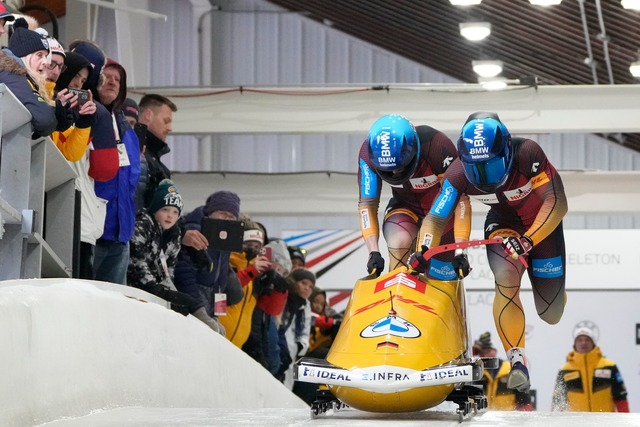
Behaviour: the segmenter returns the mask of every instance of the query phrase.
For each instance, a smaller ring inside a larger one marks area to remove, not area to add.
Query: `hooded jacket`
[[[129,241],[133,234],[136,217],[136,211],[135,194],[140,174],[140,150],[138,137],[128,124],[122,111],[117,108],[123,104],[126,97],[126,73],[123,66],[110,59],[105,67],[116,67],[120,73],[120,83],[119,92],[115,100],[105,108],[111,113],[109,118],[110,122],[109,131],[113,137],[116,133],[119,137],[120,152],[119,167],[115,176],[110,180],[101,182],[95,181],[95,191],[97,196],[107,201],[107,211],[102,239],[125,243]]]

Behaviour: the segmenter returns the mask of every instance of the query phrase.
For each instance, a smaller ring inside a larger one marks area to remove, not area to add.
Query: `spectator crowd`
[[[166,300],[173,310],[185,316],[191,315],[244,351],[289,387],[293,388],[293,361],[306,353],[313,328],[310,301],[316,279],[315,274],[304,268],[306,251],[297,247],[290,247],[281,239],[269,237],[264,226],[241,212],[240,198],[235,192],[216,190],[191,212],[183,212],[182,197],[162,159],[170,150],[167,140],[177,107],[169,98],[153,93],[145,94],[138,103],[127,96],[127,70],[91,40],[75,40],[65,46],[53,37],[31,16],[10,14],[0,2],[0,35],[7,31],[8,44],[0,50],[0,79],[31,114],[32,139],[49,136],[77,175],[75,186],[80,194],[80,252],[76,269],[78,277],[136,287]],[[202,227],[208,220],[241,228],[238,248],[220,247]]]

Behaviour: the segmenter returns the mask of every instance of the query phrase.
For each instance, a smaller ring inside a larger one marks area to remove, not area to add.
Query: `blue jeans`
[[[126,285],[127,283],[127,270],[129,262],[129,242],[125,243],[99,239],[96,243],[94,255],[94,279],[96,280]]]

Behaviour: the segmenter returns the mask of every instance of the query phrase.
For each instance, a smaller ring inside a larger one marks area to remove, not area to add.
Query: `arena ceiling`
[[[640,47],[640,12],[624,9],[619,0],[564,0],[560,5],[548,7],[534,6],[526,0],[483,0],[480,5],[464,7],[454,6],[447,0],[341,0],[325,1],[269,0],[273,4],[302,13],[309,18],[465,82],[477,83],[477,76],[472,69],[471,60],[488,59],[504,62],[503,78],[514,79],[535,76],[540,85],[555,85],[636,84],[637,80],[629,73],[629,64],[637,60]],[[470,42],[459,34],[459,23],[484,20],[492,25],[491,35],[481,42]],[[610,139],[640,151],[640,134],[604,135]]]

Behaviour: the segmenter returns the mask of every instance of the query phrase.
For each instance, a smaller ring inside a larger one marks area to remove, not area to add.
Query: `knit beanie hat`
[[[134,118],[137,122],[139,119],[139,109],[138,104],[134,100],[130,98],[126,98],[123,105],[122,110],[124,112],[125,116]]]
[[[577,328],[574,332],[574,344],[576,339],[580,336],[585,336],[589,337],[594,344],[595,346],[596,342],[596,338],[595,334],[593,330],[587,327],[579,327],[581,328]]]
[[[148,209],[149,213],[153,214],[165,206],[172,206],[177,208],[180,214],[182,212],[183,204],[182,198],[174,184],[170,179],[165,179],[160,182],[158,187],[154,194]]]
[[[306,261],[306,259],[305,255],[299,247],[293,246],[289,246],[288,248],[292,261],[295,257],[296,258],[301,260],[303,265],[305,265]]]
[[[232,213],[237,219],[240,214],[240,199],[236,193],[228,191],[219,191],[211,194],[207,199],[204,206],[203,213],[207,216],[216,211],[226,211]]]
[[[245,242],[254,241],[258,242],[263,246],[265,242],[263,230],[254,222],[250,220],[245,221],[245,228],[243,241]]]
[[[287,272],[291,270],[292,265],[287,248],[286,244],[281,240],[275,240],[268,243],[265,247],[271,248],[271,252],[272,262],[277,264],[284,268]]]
[[[27,21],[23,18],[18,18],[13,25],[13,33],[9,40],[8,47],[14,55],[21,58],[38,51],[44,50],[49,52],[49,45],[46,39],[36,32],[29,30]]]
[[[95,90],[97,90],[99,79],[106,60],[106,56],[99,46],[89,41],[80,40],[72,42],[69,46],[71,51],[81,55],[88,60],[91,65],[92,71],[87,81],[83,87],[83,89],[91,89],[95,97],[96,95]]]
[[[47,41],[49,46],[50,51],[52,54],[55,53],[60,55],[64,57],[66,57],[66,53],[64,49],[60,43],[55,38],[51,37],[47,37]]]
[[[290,277],[296,282],[306,279],[310,280],[313,284],[315,286],[316,281],[316,277],[314,273],[309,270],[303,268],[299,268],[290,273]]]
[[[474,347],[476,347],[479,349],[495,349],[495,348],[491,341],[491,336],[490,332],[484,332],[484,333],[480,335],[479,339],[474,342]]]
[[[59,91],[68,87],[71,81],[78,73],[82,68],[86,68],[88,71],[88,79],[91,78],[93,66],[84,56],[74,52],[68,51],[65,54],[65,58],[64,62],[66,69],[62,71],[56,83],[56,91]]]

